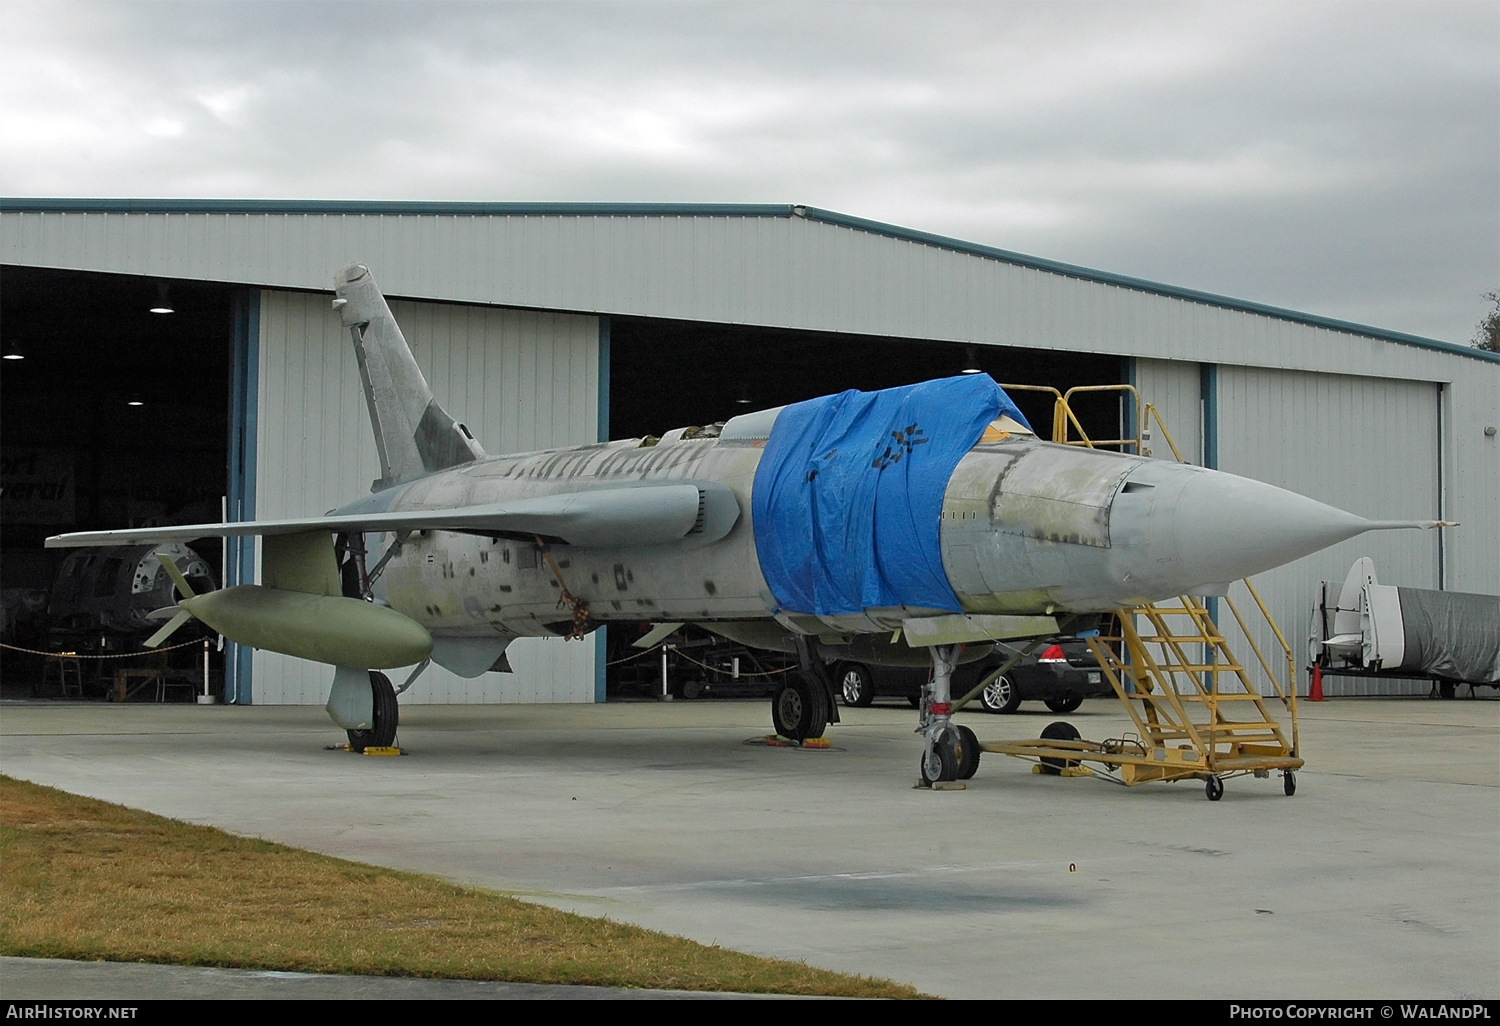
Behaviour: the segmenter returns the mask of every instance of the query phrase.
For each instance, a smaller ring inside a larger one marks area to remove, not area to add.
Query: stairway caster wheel
[[[1285,795],[1289,797],[1294,795],[1296,791],[1296,779],[1293,771],[1288,770],[1283,773],[1283,786]]]
[[[1217,802],[1222,798],[1224,791],[1224,786],[1222,780],[1215,776],[1207,777],[1205,784],[1205,792],[1206,796],[1209,801]]]

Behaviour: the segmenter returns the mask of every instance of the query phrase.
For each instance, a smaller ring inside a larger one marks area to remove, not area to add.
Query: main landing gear
[[[772,718],[776,732],[781,736],[800,742],[822,736],[830,722],[838,722],[839,716],[826,670],[817,652],[815,640],[799,636],[796,640],[799,658],[799,670],[789,673],[772,698]]]
[[[396,736],[399,717],[399,708],[396,692],[389,678],[383,673],[371,670],[369,676],[373,707],[373,723],[370,729],[346,730],[351,751],[362,753],[369,747],[389,747],[393,745]]]

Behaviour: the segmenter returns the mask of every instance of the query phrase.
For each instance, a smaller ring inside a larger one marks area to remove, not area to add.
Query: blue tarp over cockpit
[[[959,611],[959,602],[943,571],[939,539],[943,494],[957,463],[979,439],[986,426],[1002,414],[1027,424],[1019,409],[989,376],[983,374],[953,377],[870,393],[852,390],[788,406],[777,416],[753,482],[752,509],[755,538],[761,570],[781,610],[826,615],[857,613],[872,607],[909,606]]]

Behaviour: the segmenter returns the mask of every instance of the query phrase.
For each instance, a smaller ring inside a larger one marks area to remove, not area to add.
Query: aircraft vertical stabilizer
[[[335,305],[344,326],[351,330],[383,475],[374,484],[375,491],[482,458],[485,454],[464,425],[458,423],[437,403],[372,275],[364,265],[353,264],[335,275]]]

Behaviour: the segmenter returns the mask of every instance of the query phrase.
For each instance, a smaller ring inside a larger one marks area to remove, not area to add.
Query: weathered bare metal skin
[[[672,545],[619,548],[553,547],[552,554],[570,592],[586,602],[595,621],[767,619],[775,605],[758,567],[749,517],[750,491],[761,448],[753,442],[695,438],[642,448],[637,440],[494,458],[412,482],[395,498],[391,511],[446,508],[649,482],[716,482],[729,488],[739,507],[718,515],[737,519],[722,539],[699,545],[692,535]],[[395,608],[435,631],[464,632],[487,629],[517,636],[542,636],[566,632],[569,611],[559,608],[560,585],[531,539],[488,538],[436,531],[410,537],[383,575],[381,596]]]
[[[412,482],[391,498],[390,511],[462,507],[632,483],[714,481],[727,485],[739,503],[739,520],[722,539],[696,548],[691,538],[675,545],[616,549],[560,546],[552,550],[569,591],[584,600],[595,621],[770,621],[767,631],[816,634],[830,645],[848,644],[857,635],[892,631],[913,616],[934,615],[942,610],[892,608],[836,617],[778,610],[757,565],[749,497],[761,448],[754,440],[693,438],[643,447],[635,440],[489,459]],[[1027,435],[977,446],[961,461],[946,490],[940,538],[945,569],[965,610],[978,613],[1042,613],[1110,608],[1122,586],[1108,559],[1111,507],[1124,479],[1147,460],[1041,442]],[[459,633],[488,630],[516,636],[565,633],[568,616],[559,606],[560,584],[530,541],[431,532],[410,538],[384,574],[382,597],[394,607],[436,632]]]

